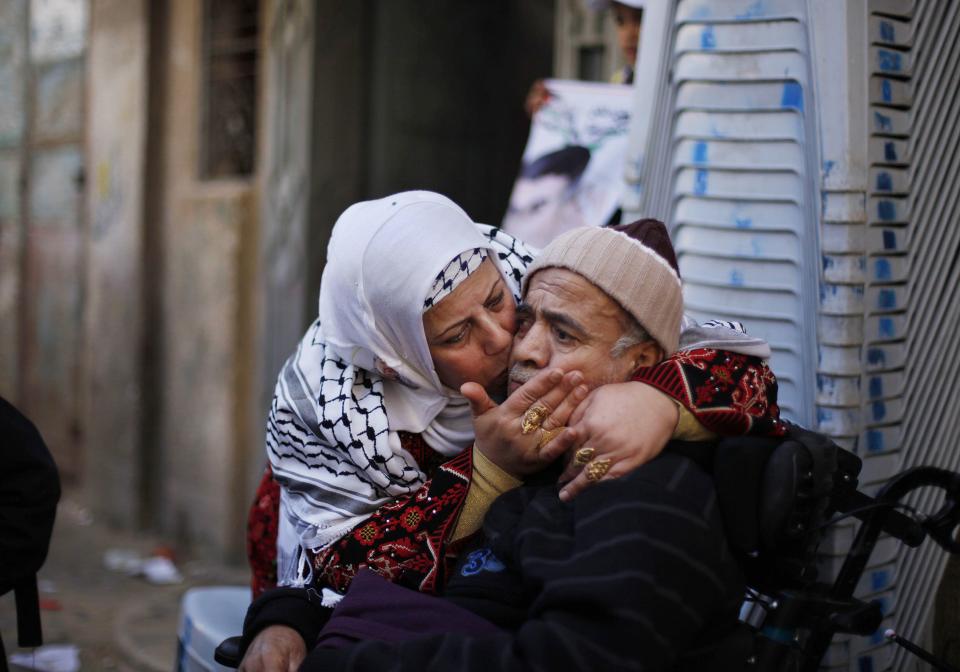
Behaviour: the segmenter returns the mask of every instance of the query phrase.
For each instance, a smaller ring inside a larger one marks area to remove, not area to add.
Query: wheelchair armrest
[[[226,667],[233,668],[238,668],[242,660],[244,653],[242,636],[234,636],[223,640],[216,648],[214,654],[214,658],[217,663]]]

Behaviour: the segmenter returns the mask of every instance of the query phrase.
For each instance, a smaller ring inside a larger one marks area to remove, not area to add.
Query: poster
[[[631,86],[548,79],[546,85],[552,97],[534,116],[519,175],[516,179],[502,227],[506,231],[535,247],[542,247],[563,232],[583,225],[602,226],[608,222],[617,209],[624,189],[624,170],[627,148],[631,95]]]

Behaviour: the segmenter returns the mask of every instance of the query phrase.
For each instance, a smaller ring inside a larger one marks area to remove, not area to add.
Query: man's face
[[[642,23],[642,10],[616,2],[612,2],[612,8],[617,34],[618,44],[628,65],[635,66],[638,42]]]
[[[448,295],[424,313],[423,320],[425,333],[436,372],[444,385],[456,390],[464,383],[470,381],[480,383],[492,397],[502,398],[506,382],[506,372],[515,324],[515,303],[512,295],[492,261],[488,257],[478,269],[462,282]]]
[[[540,370],[555,367],[568,371],[579,370],[585,377],[584,383],[591,389],[607,383],[626,381],[636,368],[653,364],[659,355],[659,350],[652,340],[630,348],[619,357],[612,357],[611,349],[625,331],[627,316],[618,303],[580,275],[565,269],[548,268],[536,273],[530,281],[524,300],[516,309],[517,327],[510,359],[510,393]]]
[[[545,174],[535,178],[521,177],[516,181],[503,225],[505,229],[523,233],[522,237],[527,241],[530,231],[550,231],[558,211],[566,198],[571,181],[568,176],[553,174]]]

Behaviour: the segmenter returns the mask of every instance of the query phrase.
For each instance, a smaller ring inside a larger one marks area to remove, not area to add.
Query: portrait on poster
[[[521,167],[514,186],[502,226],[504,230],[535,247],[542,247],[565,231],[584,225],[601,226],[607,223],[616,211],[624,188],[624,163],[626,158],[630,113],[631,86],[560,80],[547,80],[546,85],[551,94],[550,99],[534,116]]]

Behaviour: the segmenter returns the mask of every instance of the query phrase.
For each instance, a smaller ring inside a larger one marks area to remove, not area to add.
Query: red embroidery
[[[410,496],[398,499],[380,508],[359,528],[336,543],[314,555],[311,561],[314,571],[314,582],[344,592],[358,571],[365,566],[394,582],[427,593],[436,593],[456,560],[456,552],[449,540],[467,493],[472,466],[472,452],[468,450],[442,464],[433,477]],[[371,534],[357,535],[367,527],[378,530],[378,537],[370,543]]]
[[[756,435],[783,436],[785,429],[779,418],[779,409],[776,403],[777,387],[776,378],[765,363],[758,358],[705,348],[696,350],[676,352],[672,357],[656,366],[637,370],[633,379],[650,384],[687,407],[707,429],[722,435],[752,434]]]
[[[366,566],[394,581],[435,593],[440,579],[452,568],[456,555],[447,542],[464,501],[472,472],[472,454],[469,449],[450,460],[431,449],[420,435],[400,432],[401,446],[414,456],[422,470],[432,477],[414,494],[385,504],[343,539],[312,557],[316,579],[344,591],[359,569]],[[267,466],[248,518],[247,551],[252,573],[251,585],[254,597],[277,585],[276,542],[279,513],[280,487],[272,478],[272,470]]]
[[[355,530],[353,535],[363,546],[371,546],[376,541],[383,536],[383,533],[376,524],[372,522],[368,522]]]
[[[279,486],[273,479],[269,465],[265,470],[255,496],[253,505],[250,510],[247,523],[247,554],[251,569],[251,588],[254,599],[263,592],[277,586],[276,545],[280,491]]]

